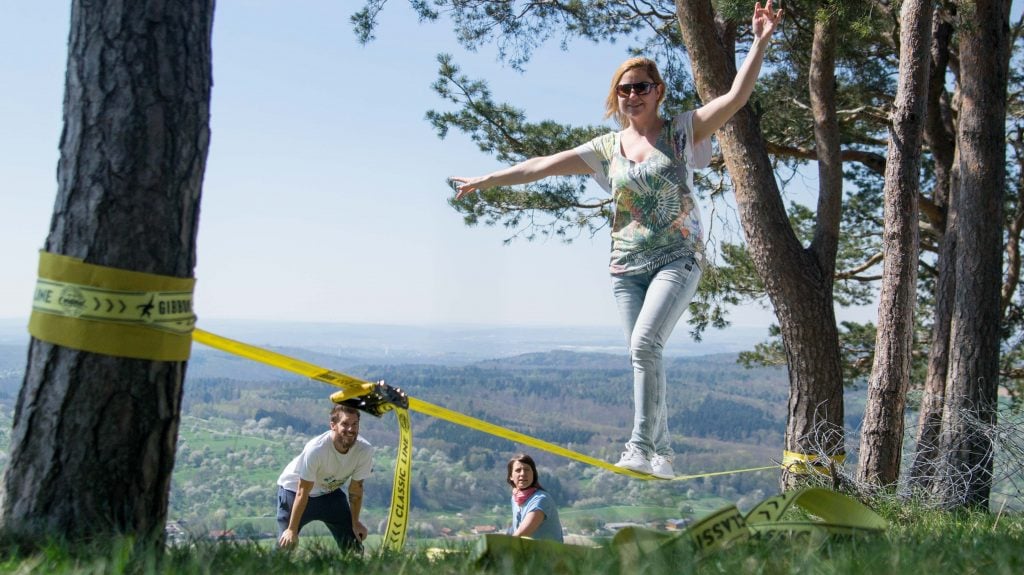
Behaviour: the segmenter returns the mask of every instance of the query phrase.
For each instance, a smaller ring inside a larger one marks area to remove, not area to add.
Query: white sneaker
[[[652,475],[658,478],[665,479],[673,479],[675,475],[672,465],[672,460],[660,455],[655,455],[651,460]]]
[[[619,462],[614,466],[627,469],[640,473],[647,474],[652,474],[652,467],[651,463],[648,459],[641,451],[630,445],[627,445],[627,449],[622,454]]]

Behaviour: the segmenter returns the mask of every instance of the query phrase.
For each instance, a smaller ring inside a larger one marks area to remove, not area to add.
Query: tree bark
[[[929,488],[936,477],[936,462],[940,455],[940,440],[950,353],[952,320],[955,292],[958,221],[955,207],[958,185],[954,170],[950,179],[950,204],[945,214],[945,232],[940,243],[940,249],[937,261],[938,277],[935,286],[935,300],[927,372],[919,412],[915,452],[910,474],[912,484],[921,488]]]
[[[213,0],[186,2],[130,2],[94,0],[74,2],[72,7],[57,196],[45,250],[99,265],[181,278],[193,277],[201,187],[209,142]],[[126,532],[142,538],[159,537],[163,532],[176,445],[185,363],[126,359],[74,350],[32,339],[27,368],[15,411],[10,458],[4,477],[0,519],[5,530],[28,536],[59,536],[76,542]]]
[[[950,52],[954,30],[952,19],[955,15],[940,7],[936,7],[933,12],[926,104],[927,108],[924,126],[924,140],[932,154],[935,177],[931,202],[939,211],[935,213],[925,213],[933,230],[942,235],[947,228],[945,218],[947,211],[953,204],[950,196],[952,192],[951,183],[955,166],[955,135],[956,129],[953,123],[953,113],[950,94],[946,89],[946,76],[949,71],[951,56]]]
[[[919,412],[915,445],[915,452],[910,474],[911,484],[926,490],[935,478],[944,399],[950,348],[950,335],[955,287],[955,264],[957,225],[955,196],[959,185],[956,173],[955,136],[949,95],[945,88],[945,78],[949,62],[953,25],[949,17],[940,6],[935,11],[933,18],[931,61],[929,69],[928,108],[924,134],[925,140],[932,152],[935,180],[932,202],[941,217],[929,217],[933,229],[940,232],[938,256],[936,261],[937,275],[934,291],[934,303],[927,371]]]
[[[927,88],[932,9],[928,0],[905,0],[902,5],[900,19],[900,60],[898,84],[889,142],[884,191],[883,279],[880,296],[874,362],[869,380],[867,401],[859,451],[858,481],[885,486],[895,484],[899,477],[904,427],[904,412],[912,362],[914,311],[916,304],[918,249],[918,190]]]
[[[987,507],[992,483],[993,444],[984,427],[995,424],[999,369],[1001,260],[1002,252],[1002,205],[1005,181],[1005,128],[1009,41],[1009,0],[965,0],[958,5],[961,66],[961,103],[958,138],[960,190],[957,199],[957,225],[956,286],[951,337],[952,344],[940,443],[944,459],[938,487],[947,506]]]
[[[825,16],[815,19],[812,43],[808,86],[814,127],[815,145],[818,152],[817,162],[819,181],[819,197],[817,205],[817,219],[813,244],[816,249],[818,262],[835,262],[841,214],[843,177],[839,125],[837,110],[835,69],[837,24],[834,18]],[[822,271],[828,275],[827,282],[832,283],[835,269],[823,267]]]
[[[756,115],[749,105],[741,109],[717,134],[734,188],[742,225],[753,262],[777,313],[789,369],[790,393],[786,441],[786,450],[802,454],[832,456],[844,453],[843,408],[843,389],[838,338],[832,295],[835,254],[827,239],[838,237],[838,212],[841,198],[829,195],[819,205],[820,215],[814,244],[804,249],[791,227],[774,175]],[[677,14],[683,39],[690,56],[695,82],[701,99],[705,102],[728,91],[736,71],[735,64],[714,25],[714,13],[709,0],[676,0]],[[784,486],[795,483],[799,479],[784,472],[782,480]]]

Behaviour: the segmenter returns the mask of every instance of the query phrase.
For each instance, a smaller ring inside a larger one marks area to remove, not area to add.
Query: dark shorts
[[[299,532],[307,524],[313,521],[322,521],[330,531],[342,551],[362,551],[362,546],[355,536],[352,525],[351,512],[345,491],[338,489],[329,493],[315,497],[309,497],[308,502],[299,525]],[[296,497],[296,493],[278,486],[277,509],[278,538],[288,526],[291,515],[291,511]]]

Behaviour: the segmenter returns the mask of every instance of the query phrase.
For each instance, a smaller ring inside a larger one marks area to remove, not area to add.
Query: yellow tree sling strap
[[[192,340],[191,333],[196,321],[193,306],[194,279],[164,276],[90,264],[76,258],[42,251],[40,257],[29,327],[32,336],[40,340],[69,348],[112,356],[163,361],[184,361],[189,358]]]

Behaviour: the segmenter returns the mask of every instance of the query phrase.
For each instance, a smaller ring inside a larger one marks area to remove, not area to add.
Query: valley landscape
[[[567,330],[454,328],[430,335],[425,328],[308,326],[247,324],[223,326],[222,335],[266,346],[278,352],[370,381],[383,380],[415,397],[600,459],[616,460],[632,422],[631,371],[626,354],[589,351],[614,347],[614,338],[571,334]],[[280,471],[310,437],[326,429],[332,387],[196,344],[188,368],[169,514],[171,523],[192,537],[215,533],[252,538],[273,536],[274,481]],[[784,369],[745,369],[735,363],[735,354],[685,355],[675,352],[669,361],[670,427],[675,435],[677,473],[690,475],[772,465],[781,455],[788,385]],[[507,440],[413,413],[413,470],[410,533],[411,540],[471,535],[507,527],[508,490],[504,481],[505,461],[523,448]],[[670,529],[726,503],[758,499],[777,491],[775,471],[749,472],[682,481],[634,481],[557,456],[529,451],[538,461],[543,484],[558,499],[567,531],[584,536],[607,536],[617,523],[635,523]],[[364,518],[371,531],[380,531],[390,503],[391,477],[398,437],[394,416],[366,417],[361,434],[377,447],[375,475],[367,484]],[[25,344],[17,344],[17,327],[8,326],[0,335],[0,435],[4,449],[25,357]],[[342,335],[350,329],[368,335]]]

